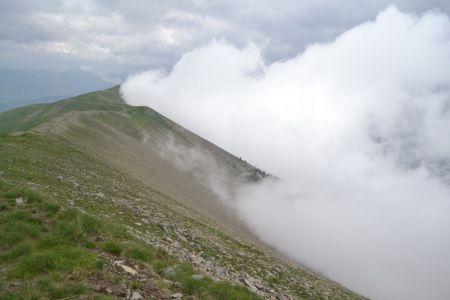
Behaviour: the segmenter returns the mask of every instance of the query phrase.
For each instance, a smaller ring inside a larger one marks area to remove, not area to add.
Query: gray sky
[[[236,45],[243,45],[250,40],[262,47],[266,61],[285,60],[299,53],[310,43],[328,41],[347,29],[375,17],[378,12],[393,3],[402,11],[418,13],[435,8],[450,12],[450,2],[443,0],[399,0],[395,1],[377,0],[329,0],[283,1],[229,0],[153,1],[137,0],[133,1],[55,0],[29,1],[23,0],[0,0],[0,68],[26,69],[47,68],[56,70],[77,69],[91,69],[100,74],[120,77],[139,70],[150,68],[170,68],[182,53],[195,48],[213,38],[224,38]]]

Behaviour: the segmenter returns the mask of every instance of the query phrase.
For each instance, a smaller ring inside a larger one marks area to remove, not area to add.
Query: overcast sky
[[[378,12],[390,4],[394,4],[402,11],[418,13],[435,8],[450,12],[450,2],[445,0],[399,0],[395,1],[379,0],[313,0],[296,1],[216,0],[151,1],[141,0],[128,1],[108,0],[44,0],[40,1],[20,0],[0,0],[0,68],[26,69],[49,68],[57,70],[76,69],[92,70],[103,75],[123,77],[136,71],[151,68],[170,68],[184,52],[195,48],[213,38],[224,38],[236,45],[243,45],[250,40],[263,48],[264,59],[268,62],[287,59],[298,54],[310,43],[329,41],[347,29],[367,20],[373,19]]]

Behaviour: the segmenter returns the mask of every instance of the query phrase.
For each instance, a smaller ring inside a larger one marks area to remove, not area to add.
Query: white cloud
[[[79,69],[82,71],[88,72],[92,72],[92,70],[93,70],[91,66],[86,65],[83,65],[79,66]]]
[[[380,299],[449,299],[450,287],[446,281],[450,276],[450,192],[449,188],[450,148],[448,137],[450,130],[450,25],[447,15],[433,11],[420,16],[402,13],[392,6],[379,14],[375,21],[365,23],[347,31],[331,43],[312,45],[303,53],[289,60],[266,64],[258,47],[252,44],[240,49],[222,40],[216,40],[183,55],[170,72],[152,70],[131,76],[122,86],[123,95],[128,102],[135,105],[148,105],[206,138],[282,178],[280,182],[243,188],[236,207],[246,222],[265,240],[297,260],[366,295]]]
[[[60,69],[71,68],[80,64],[96,64],[95,71],[105,74],[110,72],[126,74],[131,70],[153,67],[171,67],[182,53],[195,48],[213,38],[224,38],[240,46],[250,39],[260,47],[264,47],[265,57],[270,61],[289,58],[312,42],[330,41],[346,29],[374,16],[389,3],[395,3],[407,11],[421,11],[437,7],[448,12],[450,8],[447,0],[403,0],[357,1],[353,0],[319,1],[282,1],[268,0],[263,3],[254,0],[236,1],[151,1],[137,0],[132,2],[95,0],[35,1],[16,0],[0,3],[0,43],[9,47],[0,51],[1,65],[16,68],[34,68],[43,66]],[[47,51],[45,47],[36,47],[42,43],[62,43],[70,45],[71,51]],[[37,51],[16,51],[35,46]],[[99,47],[107,51],[96,51]],[[11,56],[18,58],[11,60]]]

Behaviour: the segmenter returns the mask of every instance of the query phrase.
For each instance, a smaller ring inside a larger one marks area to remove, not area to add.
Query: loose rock
[[[143,299],[142,295],[138,292],[137,291],[133,291],[130,300],[138,300]]]
[[[173,267],[168,267],[164,269],[163,272],[166,276],[172,276],[176,274],[176,269]]]
[[[126,272],[132,275],[137,275],[138,273],[139,272],[134,269],[128,266],[123,264],[123,261],[116,261],[115,264],[120,267]]]

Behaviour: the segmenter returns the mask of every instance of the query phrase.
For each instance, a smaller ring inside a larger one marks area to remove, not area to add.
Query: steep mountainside
[[[51,104],[34,105],[9,111],[0,115],[0,131],[27,130],[58,136],[98,157],[107,161],[118,168],[180,202],[185,203],[219,222],[233,226],[236,231],[243,233],[243,228],[235,218],[225,209],[209,186],[202,178],[213,177],[213,168],[222,170],[234,176],[223,176],[217,174],[219,180],[225,177],[247,180],[255,180],[263,176],[263,173],[226,152],[183,128],[147,107],[132,107],[124,104],[120,97],[117,87],[108,90],[88,94]],[[183,167],[172,162],[177,159],[185,159],[194,164],[202,163],[206,168]],[[193,157],[179,157],[179,153],[188,149],[208,154],[211,159],[202,161],[201,153],[192,152]],[[233,182],[226,182],[227,190],[232,191]],[[167,143],[172,143],[168,153]],[[214,166],[217,162],[221,166]]]
[[[121,99],[117,87],[108,90],[87,94],[50,104],[34,105],[0,113],[0,132],[5,133],[0,142],[0,178],[2,185],[2,200],[6,203],[0,214],[17,210],[30,210],[41,216],[41,222],[52,224],[55,218],[28,198],[29,190],[59,207],[58,211],[74,210],[80,213],[97,217],[99,222],[111,223],[128,231],[128,235],[116,237],[107,231],[91,238],[94,244],[79,251],[98,255],[105,264],[115,260],[109,256],[107,241],[111,240],[125,251],[120,256],[129,264],[135,260],[125,254],[133,248],[161,249],[176,257],[162,261],[148,258],[144,265],[136,264],[138,270],[150,270],[158,289],[160,299],[178,291],[185,297],[192,295],[202,299],[247,299],[241,290],[230,285],[225,288],[234,291],[220,297],[215,284],[207,278],[243,285],[261,297],[269,299],[311,298],[355,299],[360,297],[345,288],[314,273],[296,266],[280,258],[258,242],[222,203],[232,196],[233,188],[239,183],[258,180],[267,174],[192,133],[149,108],[128,106]],[[21,287],[23,283],[16,285],[12,273],[17,267],[8,260],[0,260],[0,280],[12,293]],[[96,290],[91,277],[85,274],[85,285],[79,294],[105,294],[113,298],[119,295],[104,289]],[[141,285],[133,287],[132,281],[138,278],[132,274],[125,279],[119,279],[131,293],[133,289],[144,295],[151,296],[151,292]],[[33,282],[56,271],[45,268],[28,276],[24,282]],[[24,241],[20,240],[3,245],[2,255],[7,255]],[[32,236],[25,239],[31,249],[40,249]],[[205,275],[205,282],[196,280],[202,276],[192,277],[195,272]],[[117,286],[116,282],[101,279],[103,284]],[[48,291],[37,286],[37,292],[48,295]],[[182,262],[187,263],[191,271],[185,272]],[[173,282],[168,287],[163,279]],[[108,270],[115,270],[116,261]],[[29,259],[25,252],[21,260]],[[108,273],[105,277],[116,275]]]

